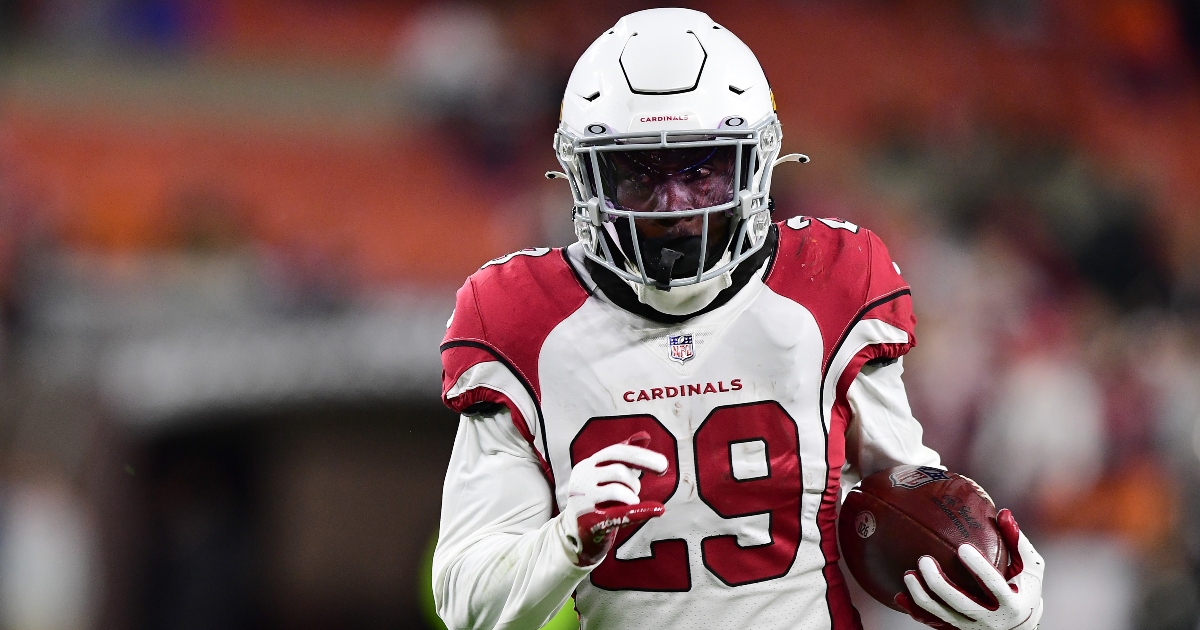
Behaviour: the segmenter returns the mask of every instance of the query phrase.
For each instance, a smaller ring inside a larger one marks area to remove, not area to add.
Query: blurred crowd
[[[574,3],[561,0],[497,0],[493,2],[323,2],[316,0],[0,0],[0,600],[3,626],[13,628],[95,628],[114,599],[138,600],[136,593],[102,588],[106,576],[137,564],[103,541],[123,526],[106,467],[144,446],[107,392],[98,347],[184,322],[242,311],[257,322],[327,321],[371,306],[381,294],[428,295],[427,310],[444,318],[456,283],[484,260],[521,247],[570,243],[569,192],[540,176],[555,165],[550,148],[562,88],[574,61],[596,34],[644,2]],[[810,166],[782,166],[776,177],[777,216],[837,216],[881,234],[912,286],[919,319],[917,348],[906,360],[906,380],[915,413],[947,466],[972,476],[1015,513],[1049,561],[1044,629],[1200,629],[1200,161],[1200,4],[1186,0],[757,0],[743,3],[692,2],[748,42],[771,77],[789,149],[812,155]],[[190,525],[188,503],[187,471],[151,496],[185,539]],[[147,628],[199,628],[161,602],[157,613],[126,613]],[[911,627],[892,613],[866,607],[869,628]],[[238,573],[237,559],[210,557],[211,571]]]

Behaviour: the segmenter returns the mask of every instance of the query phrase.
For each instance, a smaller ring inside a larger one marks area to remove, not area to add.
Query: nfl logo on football
[[[950,478],[943,470],[936,468],[923,466],[909,469],[903,469],[891,474],[890,479],[893,487],[901,487],[909,489],[914,489],[931,482],[949,480]]]
[[[669,355],[672,360],[683,363],[693,358],[694,354],[693,339],[693,334],[682,334],[680,335],[672,335],[668,337],[669,345]]]

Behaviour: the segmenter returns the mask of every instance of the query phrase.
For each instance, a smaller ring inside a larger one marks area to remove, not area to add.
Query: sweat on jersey
[[[433,566],[439,612],[451,627],[538,627],[574,592],[583,628],[862,628],[837,563],[836,518],[844,469],[853,478],[896,464],[938,465],[938,455],[921,444],[921,427],[912,417],[901,380],[902,356],[916,344],[910,291],[881,241],[869,231],[837,220],[797,218],[775,225],[776,250],[746,285],[720,307],[675,324],[658,323],[620,308],[595,291],[578,248],[525,250],[487,264],[463,285],[442,347],[444,402],[459,413],[490,404],[493,412],[463,415],[444,491],[441,534]],[[619,531],[613,550],[595,567],[577,567],[556,528],[573,464],[639,431],[651,434],[650,449],[665,455],[670,466],[664,475],[643,474],[640,497],[666,504],[663,516]]]

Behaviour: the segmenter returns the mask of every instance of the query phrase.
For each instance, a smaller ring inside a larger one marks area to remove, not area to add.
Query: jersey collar
[[[568,256],[568,260],[573,266],[582,263],[595,287],[587,287],[593,291],[599,290],[608,301],[629,312],[655,322],[665,324],[678,324],[721,307],[746,286],[764,264],[769,266],[773,263],[779,240],[778,226],[772,225],[763,245],[757,252],[739,264],[732,272],[730,286],[720,291],[712,301],[705,307],[692,313],[680,315],[674,315],[661,312],[639,300],[634,290],[617,275],[589,259],[579,260],[572,256]]]

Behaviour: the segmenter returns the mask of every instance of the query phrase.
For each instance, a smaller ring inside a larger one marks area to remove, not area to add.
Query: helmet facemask
[[[733,146],[615,151],[600,152],[597,156],[606,207],[629,212],[650,212],[672,216],[679,211],[725,206],[735,200],[736,150]],[[633,262],[640,260],[647,274],[659,289],[669,289],[671,279],[695,276],[701,268],[708,269],[720,259],[732,236],[732,211],[723,211],[702,215],[653,219],[620,217],[605,226],[610,248],[613,234],[628,267],[632,267],[629,254],[637,249]]]
[[[741,123],[741,127],[706,130],[613,134],[601,125],[591,125],[588,130],[605,132],[579,137],[562,125],[555,137],[556,153],[572,185],[576,233],[588,257],[628,281],[649,285],[662,290],[698,283],[724,274],[762,247],[770,222],[768,198],[772,166],[779,149],[780,127],[774,115],[749,128],[737,116],[725,119]]]

